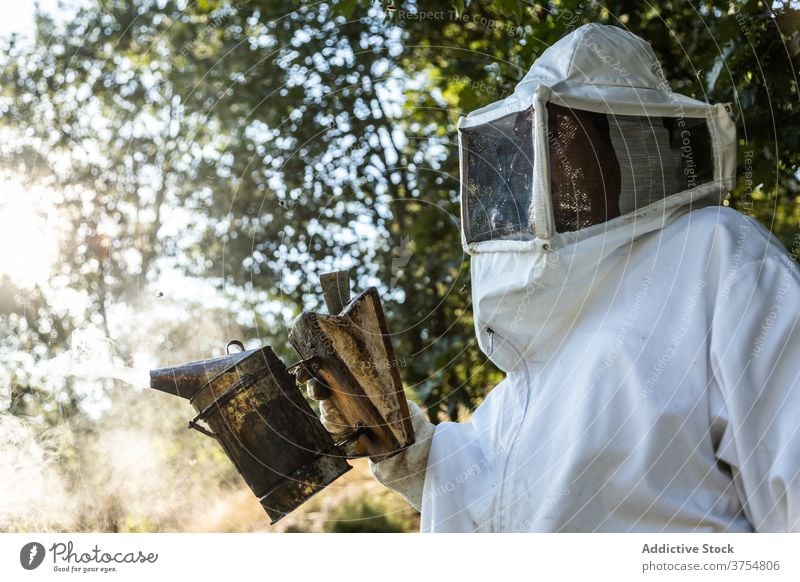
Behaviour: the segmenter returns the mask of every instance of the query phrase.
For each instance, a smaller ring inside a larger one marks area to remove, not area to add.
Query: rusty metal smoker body
[[[384,459],[413,444],[414,436],[407,405],[377,290],[370,288],[349,302],[349,293],[340,276],[328,282],[337,286],[332,294],[330,285],[324,285],[330,315],[306,312],[300,316],[289,334],[290,340],[302,359],[289,370],[269,346],[212,359],[151,371],[151,387],[189,400],[197,413],[188,426],[215,439],[235,465],[274,523],[350,469],[347,458],[369,456],[374,460]],[[350,424],[353,432],[336,444],[303,396],[291,371],[303,382],[311,380],[322,386]]]

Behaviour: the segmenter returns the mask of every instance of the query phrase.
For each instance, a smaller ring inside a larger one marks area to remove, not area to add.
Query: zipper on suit
[[[532,387],[532,379],[527,365],[523,360],[521,351],[516,348],[510,340],[500,335],[490,326],[485,326],[485,330],[489,337],[487,344],[487,356],[491,358],[497,349],[510,348],[519,360],[517,365],[522,366],[522,371],[516,371],[517,375],[521,372],[524,376],[522,383],[524,387],[522,398],[521,414],[507,446],[507,454],[501,456],[504,458],[499,487],[493,506],[493,517],[492,522],[494,531],[505,531],[504,526],[502,509],[506,490],[507,476],[515,447],[525,421],[530,400],[530,394]]]

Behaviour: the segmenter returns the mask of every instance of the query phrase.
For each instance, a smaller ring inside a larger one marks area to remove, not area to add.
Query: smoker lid
[[[176,366],[157,369],[150,372],[150,387],[154,389],[187,399],[189,399],[211,380],[263,348],[239,352],[216,358],[192,362]]]

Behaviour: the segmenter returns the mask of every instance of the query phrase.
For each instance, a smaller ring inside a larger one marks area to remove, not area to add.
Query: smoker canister
[[[296,386],[295,380],[269,346],[207,362],[210,366],[198,361],[191,376],[196,379],[223,368],[188,398],[198,413],[188,426],[216,439],[233,462],[274,523],[308,499],[351,468]],[[187,366],[158,370],[151,373],[151,387],[186,397]],[[173,378],[174,387],[165,387],[164,379]],[[184,373],[179,377],[178,370]]]

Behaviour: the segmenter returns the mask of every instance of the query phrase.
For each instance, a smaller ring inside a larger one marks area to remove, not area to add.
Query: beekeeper
[[[591,24],[575,30],[544,52],[509,97],[467,115],[460,123],[462,243],[471,260],[473,308],[477,338],[482,351],[507,375],[466,422],[433,425],[412,405],[417,443],[402,454],[371,466],[376,477],[420,508],[422,531],[587,531],[800,531],[800,275],[793,259],[755,220],[720,205],[735,181],[736,136],[730,105],[712,105],[671,92],[649,43],[620,28]]]

